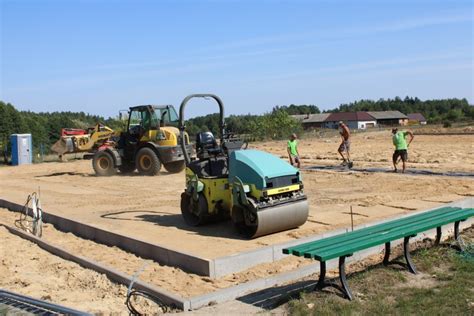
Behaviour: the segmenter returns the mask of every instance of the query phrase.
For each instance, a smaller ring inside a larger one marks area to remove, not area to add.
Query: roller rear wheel
[[[209,218],[208,213],[207,201],[204,196],[200,193],[198,196],[198,201],[194,201],[191,195],[190,195],[185,192],[183,192],[181,196],[181,209],[182,215],[186,223],[191,226],[198,226],[207,223]]]
[[[172,173],[178,173],[185,169],[185,161],[183,160],[181,161],[177,161],[171,162],[164,164],[165,169],[169,172]]]

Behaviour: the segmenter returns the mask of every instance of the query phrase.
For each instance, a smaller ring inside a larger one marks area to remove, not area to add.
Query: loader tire
[[[94,155],[92,163],[93,167],[93,168],[97,176],[111,176],[117,173],[114,165],[114,161],[112,155],[106,151],[99,151]]]
[[[183,160],[184,161],[179,161],[171,162],[164,164],[165,169],[170,173],[178,173],[185,169],[185,161]]]
[[[150,148],[144,147],[138,151],[135,161],[136,161],[136,168],[140,174],[144,175],[153,176],[158,174],[161,168],[161,163],[156,153]]]

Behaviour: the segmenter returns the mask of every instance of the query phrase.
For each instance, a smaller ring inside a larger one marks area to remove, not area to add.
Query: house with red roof
[[[372,116],[366,112],[358,111],[360,112],[342,112],[332,113],[326,118],[325,123],[325,128],[337,128],[340,121],[344,122],[350,129],[364,129],[377,126],[377,120]]]

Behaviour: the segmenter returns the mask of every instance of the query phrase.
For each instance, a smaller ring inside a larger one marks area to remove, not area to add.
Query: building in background
[[[417,124],[426,125],[427,123],[427,121],[425,117],[420,113],[411,113],[406,116],[408,116],[408,120],[410,124]]]
[[[312,114],[296,115],[292,115],[292,118],[293,117],[302,123],[302,125],[305,130],[312,129],[320,128],[324,128],[325,122],[330,113],[324,113],[320,114]]]
[[[366,112],[358,111],[360,112],[344,112],[332,113],[325,119],[324,127],[329,128],[337,128],[340,121],[342,121],[351,129],[364,129],[378,126],[377,125],[377,120]]]
[[[396,126],[400,125],[403,126],[408,124],[408,116],[398,111],[369,111],[368,114],[376,119],[377,123],[377,125],[382,126]]]

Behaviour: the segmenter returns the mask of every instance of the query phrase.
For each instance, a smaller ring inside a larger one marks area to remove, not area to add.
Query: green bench
[[[436,244],[440,243],[442,233],[441,228],[443,225],[454,223],[454,238],[460,242],[459,231],[459,223],[474,215],[474,208],[444,207],[438,209],[360,229],[353,231],[287,248],[283,249],[283,253],[313,259],[320,261],[320,274],[316,289],[322,289],[328,286],[337,287],[349,300],[353,300],[353,296],[348,286],[345,271],[345,259],[354,253],[368,248],[385,244],[385,255],[383,261],[385,265],[389,264],[390,248],[391,242],[398,239],[403,239],[403,249],[407,267],[411,273],[417,274],[416,269],[411,259],[409,251],[409,239],[415,236],[419,233],[435,228],[437,229]],[[335,258],[339,258],[339,277],[342,287],[325,281],[326,269],[326,261],[330,260]]]

